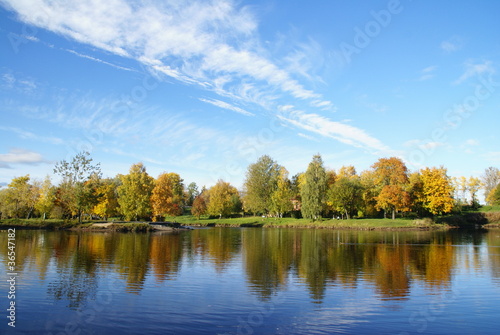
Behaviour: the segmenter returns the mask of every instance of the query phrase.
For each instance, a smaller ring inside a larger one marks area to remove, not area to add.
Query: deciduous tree
[[[271,199],[272,202],[271,209],[279,218],[283,217],[283,214],[291,211],[293,208],[292,200],[293,196],[290,179],[289,181],[288,176],[288,172],[283,166],[280,171],[280,175],[278,179],[278,183],[276,191],[272,194]]]
[[[493,189],[495,189],[500,183],[500,171],[498,168],[494,167],[490,167],[485,170],[485,171],[481,177],[485,193],[485,198],[489,198],[489,195]]]
[[[229,216],[233,212],[234,208],[234,201],[233,196],[238,194],[238,190],[229,183],[222,180],[219,180],[216,185],[212,186],[208,191],[208,198],[207,213],[210,215],[219,216],[220,219],[223,216]]]
[[[122,185],[118,189],[118,202],[120,206],[120,212],[124,215],[127,220],[133,219],[137,220],[141,217],[151,216],[151,203],[150,199],[154,185],[154,178],[147,173],[146,168],[142,163],[138,163],[131,166],[129,174],[120,176]]]
[[[199,220],[201,215],[204,215],[207,211],[207,205],[204,194],[201,194],[196,197],[195,198],[192,205],[191,210],[192,215],[196,216]]]
[[[256,163],[249,165],[244,186],[245,195],[243,201],[245,210],[255,214],[260,213],[268,214],[273,203],[271,197],[278,187],[278,181],[281,167],[270,157],[266,155],[260,157]]]
[[[439,168],[426,168],[421,170],[421,173],[423,185],[423,191],[425,199],[424,202],[424,207],[429,210],[432,214],[438,214],[447,213],[451,211],[453,207],[454,200],[452,196],[453,192],[453,187],[450,179],[447,174],[447,170],[443,167]]]
[[[397,185],[385,185],[382,189],[378,196],[376,197],[377,201],[377,207],[386,211],[392,211],[392,218],[394,221],[396,211],[408,211],[410,206],[410,196],[408,192],[404,190],[401,186]]]
[[[63,181],[60,186],[61,190],[61,201],[71,210],[72,214],[77,215],[81,223],[83,211],[86,210],[90,211],[97,202],[93,188],[95,184],[101,177],[100,163],[93,165],[92,162],[93,160],[88,152],[82,152],[73,157],[70,163],[64,160],[57,163],[54,169],[54,173],[58,174],[63,177]]]
[[[49,176],[47,176],[39,189],[39,196],[37,200],[35,205],[35,209],[42,215],[43,220],[45,220],[47,215],[51,212],[54,206],[55,198],[55,188],[52,184]]]
[[[344,176],[337,180],[333,186],[330,189],[328,193],[329,197],[329,202],[331,202],[333,208],[346,214],[348,220],[352,214],[356,212],[358,208],[361,205],[363,188],[358,178]]]
[[[153,212],[153,221],[156,221],[158,217],[173,216],[177,216],[182,214],[182,208],[184,201],[184,194],[183,190],[184,188],[183,181],[177,173],[162,173],[155,182],[155,186],[152,191],[151,201]]]
[[[323,210],[325,204],[327,180],[326,173],[321,156],[319,154],[314,156],[304,175],[304,182],[301,188],[300,193],[302,202],[301,207],[302,215],[306,218],[314,220],[319,219]]]
[[[94,207],[92,211],[95,215],[105,219],[115,216],[119,214],[118,193],[118,188],[121,182],[119,178],[113,179],[109,178],[100,181],[99,185],[96,190],[96,193],[99,199],[97,204]]]

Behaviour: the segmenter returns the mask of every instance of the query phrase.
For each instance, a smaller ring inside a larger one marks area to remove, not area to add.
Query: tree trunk
[[[349,215],[347,210],[345,210],[346,218],[348,221],[349,219]]]
[[[393,209],[392,212],[392,220],[395,220],[395,209]]]

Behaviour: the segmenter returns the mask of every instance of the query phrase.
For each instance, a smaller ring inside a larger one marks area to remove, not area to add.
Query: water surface
[[[133,233],[16,231],[16,331],[7,325],[8,283],[3,279],[0,284],[0,307],[3,312],[0,333],[45,334],[328,334],[336,333],[376,334],[496,334],[499,325],[500,301],[500,231],[446,232],[413,231],[409,232],[234,228],[208,228],[172,234],[158,233]],[[7,273],[7,233],[2,230],[0,237],[2,273]]]

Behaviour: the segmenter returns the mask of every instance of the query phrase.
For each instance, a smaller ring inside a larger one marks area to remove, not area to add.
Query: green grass
[[[497,206],[483,206],[479,208],[479,212],[500,212],[500,205],[495,205]]]
[[[167,217],[167,221],[177,222],[184,225],[199,226],[216,226],[239,227],[277,227],[316,228],[361,229],[397,229],[429,227],[434,226],[431,220],[418,220],[398,219],[394,220],[388,219],[361,219],[339,220],[325,219],[313,222],[307,219],[283,218],[269,218],[255,217],[233,218],[211,219],[203,217],[199,220],[193,216]]]

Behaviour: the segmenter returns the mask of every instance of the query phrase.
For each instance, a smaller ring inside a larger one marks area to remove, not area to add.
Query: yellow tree
[[[184,190],[183,179],[176,173],[170,172],[172,173],[164,173],[159,176],[155,183],[155,186],[152,192],[151,201],[153,212],[153,221],[156,221],[158,218],[168,216],[177,216],[182,214],[182,208],[184,201]]]
[[[51,212],[51,211],[54,206],[54,202],[56,198],[55,195],[55,187],[51,183],[50,177],[47,176],[39,189],[39,196],[37,200],[35,205],[35,209],[41,213],[44,221],[46,217],[46,214]]]
[[[98,196],[98,203],[94,207],[92,211],[95,215],[106,219],[118,215],[119,204],[118,203],[117,186],[118,188],[117,182],[119,181],[112,179],[105,179],[101,181],[96,189],[96,193]]]
[[[342,166],[337,173],[338,179],[343,178],[350,178],[356,176],[356,170],[354,166],[350,165],[351,166]]]
[[[438,168],[432,167],[434,168],[426,168],[421,170],[421,176],[423,185],[424,203],[424,207],[429,210],[433,214],[438,214],[447,213],[451,211],[453,207],[454,200],[452,196],[453,192],[453,187],[450,179],[447,174],[447,170],[443,167]]]
[[[271,210],[276,213],[277,216],[282,217],[284,213],[291,211],[293,208],[292,200],[293,196],[290,180],[288,178],[288,171],[283,167],[280,168],[280,174],[278,178],[277,187],[276,191],[274,191],[271,197]]]
[[[397,185],[385,185],[379,194],[376,198],[377,202],[377,208],[382,209],[386,211],[392,211],[392,219],[395,220],[395,211],[406,211],[410,210],[410,196],[408,192],[404,190],[401,186]]]
[[[239,196],[238,190],[229,183],[222,180],[219,180],[216,185],[215,185],[208,190],[208,200],[207,211],[209,215],[219,216],[219,218],[230,215],[234,210],[234,198]]]
[[[474,208],[478,208],[479,204],[477,196],[477,192],[483,187],[483,185],[480,178],[474,177],[469,177],[467,181],[467,186],[469,193],[471,206]]]

